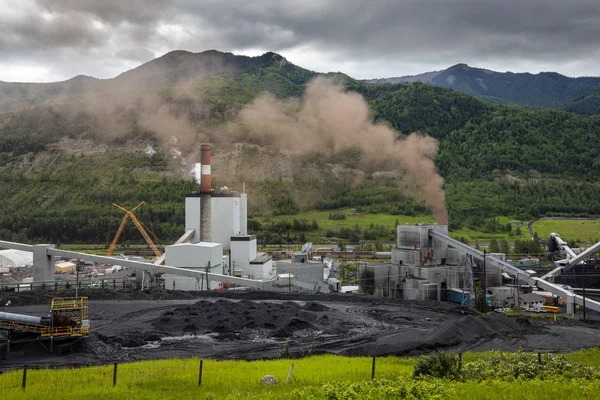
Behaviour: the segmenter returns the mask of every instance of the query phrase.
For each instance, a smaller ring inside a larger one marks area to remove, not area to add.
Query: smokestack
[[[201,144],[201,224],[200,241],[207,242],[211,242],[211,164],[210,157],[211,145],[209,144]]]
[[[211,149],[211,144],[201,144],[201,193],[211,193],[211,157],[210,153]]]

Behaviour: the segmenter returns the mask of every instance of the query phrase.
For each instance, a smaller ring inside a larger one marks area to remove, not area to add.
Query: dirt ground
[[[324,353],[347,355],[416,355],[438,350],[481,351],[494,349],[563,352],[592,347],[600,347],[600,321],[583,322],[576,320],[542,321],[530,318],[510,318],[500,314],[481,316],[453,304],[424,301],[404,301],[357,295],[304,295],[261,292],[198,293],[165,291],[155,292],[141,292],[102,290],[87,290],[79,295],[89,295],[89,313],[93,331],[89,338],[82,341],[78,351],[61,356],[29,351],[18,357],[4,357],[6,336],[0,331],[0,369],[14,368],[23,365],[84,365],[179,357],[200,357],[218,359],[245,359],[274,358],[284,355],[299,356]],[[4,305],[9,299],[12,305],[3,311],[46,317],[53,293],[25,292],[21,293],[0,293]],[[61,292],[65,297],[73,294]]]

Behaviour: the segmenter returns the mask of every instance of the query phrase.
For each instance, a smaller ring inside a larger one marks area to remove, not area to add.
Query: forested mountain
[[[595,115],[600,114],[600,88],[587,95],[576,99],[572,103],[567,104],[566,109],[567,111],[583,115]]]
[[[278,83],[272,86],[279,95],[297,95],[301,93],[296,85],[302,85],[317,74],[292,64],[280,55],[270,52],[258,57],[237,56],[230,53],[224,53],[212,50],[199,53],[177,50],[125,72],[112,79],[100,79],[84,76],[78,76],[63,82],[49,83],[16,83],[0,82],[0,112],[14,110],[55,100],[114,90],[142,90],[186,83],[198,78],[217,75],[228,76],[248,74],[258,77],[259,83],[256,89],[269,89],[260,85],[261,82],[274,80]]]
[[[235,189],[245,181],[250,195],[250,213],[255,216],[289,214],[304,210],[352,207],[365,211],[415,215],[430,212],[424,203],[407,197],[387,175],[360,169],[361,151],[322,149],[320,153],[296,155],[275,149],[256,139],[237,134],[235,143],[219,137],[245,106],[267,91],[291,113],[299,104],[289,100],[303,96],[307,82],[319,74],[293,65],[275,52],[258,57],[241,57],[213,51],[195,54],[177,50],[107,81],[82,76],[57,84],[0,84],[0,95],[6,111],[0,114],[0,183],[4,196],[0,206],[0,238],[5,240],[63,242],[96,242],[105,240],[118,224],[120,216],[111,206],[112,202],[132,206],[145,199],[149,203],[142,216],[165,242],[177,238],[183,230],[183,194],[194,189],[189,167],[197,158],[197,143],[202,139],[215,143],[214,159],[215,187],[226,185]],[[600,215],[600,117],[577,115],[563,111],[527,110],[511,106],[491,104],[447,88],[423,83],[368,84],[338,73],[328,75],[367,101],[374,121],[391,126],[401,138],[419,130],[440,141],[436,164],[445,181],[446,199],[452,228],[464,226],[475,228],[488,227],[487,219],[502,215],[527,220],[542,215]],[[128,228],[123,240],[140,240],[135,231]],[[573,104],[589,102],[595,95],[578,98]]]
[[[404,77],[366,80],[367,83],[378,83],[421,82],[453,89],[495,104],[512,104],[527,108],[538,109],[562,109],[577,99],[588,95],[596,89],[600,88],[600,78],[592,77],[571,78],[554,72],[544,72],[537,74],[507,72],[503,73],[489,70],[471,67],[465,64],[457,64],[445,70]],[[580,108],[570,106],[569,111],[577,112]]]
[[[377,85],[356,83],[348,85],[351,89],[361,93],[371,105],[376,119],[389,122],[399,132],[405,134],[415,131],[424,131],[438,139],[441,145],[437,163],[442,175],[448,180],[467,180],[492,177],[494,171],[501,170],[525,174],[532,170],[547,175],[572,179],[594,181],[600,177],[600,116],[580,116],[561,111],[527,110],[512,107],[486,104],[470,96],[460,94],[443,88],[417,83]]]

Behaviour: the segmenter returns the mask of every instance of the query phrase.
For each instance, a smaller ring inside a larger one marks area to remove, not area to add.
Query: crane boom
[[[123,231],[129,216],[130,215],[126,214],[122,221],[114,238],[108,251],[106,255],[108,256],[112,255],[113,252],[116,247],[119,238]]]
[[[142,225],[136,217],[130,212],[129,211],[129,216],[132,220],[144,238],[148,244],[152,249],[155,255],[158,257],[162,256],[162,254],[158,249],[151,239]]]
[[[128,219],[131,219],[157,257],[163,256],[162,254],[158,249],[147,233],[143,226],[133,213],[136,209],[145,204],[145,201],[140,202],[134,209],[128,210],[114,203],[112,205],[126,212],[123,219],[107,253],[107,257],[108,256],[112,255],[117,243],[119,238],[123,231]]]

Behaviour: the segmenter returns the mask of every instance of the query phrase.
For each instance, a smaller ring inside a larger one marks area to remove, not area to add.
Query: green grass
[[[256,218],[259,222],[263,223],[269,220],[276,221],[281,221],[286,220],[291,222],[295,219],[300,220],[306,220],[310,222],[315,219],[319,225],[320,230],[327,229],[338,229],[342,227],[347,227],[351,228],[357,225],[361,228],[368,228],[371,224],[387,226],[391,229],[395,227],[396,220],[401,224],[414,224],[421,223],[431,224],[435,222],[432,216],[428,215],[416,216],[409,216],[384,214],[359,213],[347,208],[323,211],[310,211],[298,214],[272,217],[267,220],[263,218]],[[332,220],[327,217],[334,213],[341,213],[346,215],[346,219],[340,220]]]
[[[264,226],[269,223],[285,221],[291,222],[295,219],[299,221],[309,221],[316,220],[319,226],[318,231],[305,233],[308,241],[329,242],[325,236],[327,231],[337,232],[342,228],[348,228],[352,229],[357,225],[362,230],[367,229],[371,226],[382,226],[394,231],[393,237],[397,236],[395,232],[396,221],[400,224],[434,224],[436,220],[430,215],[409,216],[375,213],[359,213],[350,208],[322,211],[310,211],[292,215],[286,215],[267,218],[254,218]],[[520,227],[521,233],[517,235],[504,232],[498,232],[490,233],[466,227],[450,231],[449,235],[455,239],[464,238],[467,242],[472,244],[476,243],[486,247],[492,239],[500,240],[505,239],[509,241],[529,239],[526,221],[517,221],[504,215],[494,218],[501,224],[513,223],[513,228]],[[329,219],[329,214],[344,214],[347,219],[337,220]],[[388,241],[393,241],[389,238],[381,238]]]
[[[142,362],[118,365],[118,386],[112,387],[113,366],[66,370],[29,370],[27,376],[27,387],[24,393],[21,389],[22,370],[0,375],[0,391],[3,399],[42,399],[86,398],[93,395],[95,400],[113,398],[142,399],[185,399],[198,398],[202,399],[241,398],[250,393],[257,398],[284,398],[291,389],[322,384],[333,381],[352,381],[369,380],[371,375],[371,357],[350,358],[327,355],[296,360],[226,361],[204,360],[202,388],[197,388],[199,359],[179,359]],[[381,378],[394,379],[409,377],[412,371],[413,359],[390,357],[377,359],[377,376]],[[262,387],[259,380],[265,375],[274,375],[280,383],[284,383],[292,363],[294,364],[293,379],[290,385],[280,384],[271,388]]]
[[[498,380],[478,382],[458,382],[446,380],[434,380],[420,383],[411,377],[416,358],[385,357],[377,358],[376,379],[384,383],[371,383],[371,358],[363,357],[353,358],[329,355],[323,355],[296,360],[222,361],[204,360],[202,387],[197,387],[199,359],[177,359],[139,362],[119,365],[117,387],[112,387],[113,365],[66,370],[29,370],[27,376],[27,388],[23,391],[21,387],[22,369],[0,375],[0,391],[3,399],[40,399],[91,398],[95,400],[124,398],[131,399],[278,399],[286,398],[305,399],[318,399],[401,398],[393,385],[422,388],[434,385],[444,399],[548,399],[557,398],[580,399],[594,399],[600,391],[600,381],[558,379],[547,381],[536,380],[507,382]],[[600,348],[580,351],[565,356],[568,361],[595,367],[600,366]],[[325,397],[323,387],[334,382],[344,389],[344,398],[331,392]],[[358,383],[364,388],[372,388],[371,392],[351,396],[347,386]],[[276,386],[264,387],[259,383],[263,375],[274,375],[280,383]],[[463,364],[486,357],[486,353],[464,353]],[[285,380],[292,362],[294,366],[292,382],[286,386]],[[431,398],[425,391],[420,398]]]
[[[471,244],[477,243],[480,245],[486,245],[493,239],[500,240],[505,239],[509,241],[529,239],[529,234],[527,228],[527,222],[514,220],[514,219],[504,216],[499,216],[495,218],[500,224],[504,225],[510,222],[515,230],[517,226],[522,230],[518,236],[514,234],[510,235],[506,232],[496,232],[490,233],[465,227],[450,231],[450,236],[456,239],[460,238],[464,238]]]
[[[533,228],[540,238],[548,239],[551,233],[557,233],[566,241],[574,241],[582,243],[595,243],[600,241],[600,219],[592,220],[583,220],[562,219],[558,220],[539,220],[533,224]]]
[[[354,228],[357,224],[360,229],[367,229],[372,225],[377,225],[386,227],[395,232],[396,222],[400,224],[415,224],[420,223],[431,224],[435,222],[432,216],[428,215],[414,216],[409,216],[385,214],[359,213],[349,208],[322,211],[310,211],[292,215],[286,215],[267,218],[254,218],[263,225],[273,222],[287,221],[291,222],[295,219],[299,221],[305,220],[309,222],[316,220],[319,226],[317,231],[306,233],[307,239],[314,241],[323,241],[325,235],[328,230],[337,232],[342,228]],[[337,220],[329,219],[329,214],[344,214],[347,219]]]

